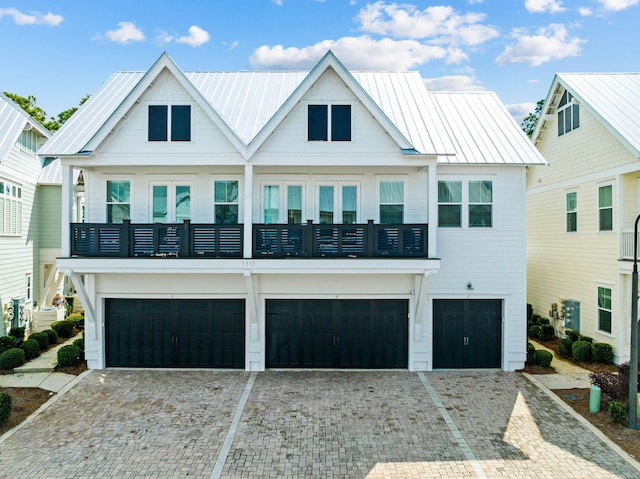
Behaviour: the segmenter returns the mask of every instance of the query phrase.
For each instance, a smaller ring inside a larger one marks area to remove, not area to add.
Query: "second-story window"
[[[469,227],[492,227],[492,205],[493,201],[492,188],[492,181],[469,181]]]
[[[438,227],[461,227],[462,223],[461,217],[462,215],[462,181],[438,181]]]
[[[19,138],[18,144],[22,150],[35,154],[38,148],[38,140],[37,135],[34,129],[27,130],[23,130]]]
[[[558,122],[558,137],[579,127],[580,125],[579,105],[574,100],[573,96],[566,89],[558,106],[557,118]]]
[[[174,142],[187,141],[191,141],[191,105],[186,105],[149,105],[148,114],[148,141],[170,141]]]
[[[214,180],[214,222],[220,224],[237,224],[239,221],[239,184],[238,180]]]
[[[351,141],[351,105],[328,105],[308,105],[308,113],[307,117],[308,125],[308,141]]]
[[[612,185],[599,187],[599,231],[613,231],[613,212],[612,189]]]
[[[566,196],[566,232],[577,232],[577,192],[569,192]]]
[[[107,223],[122,223],[123,220],[130,219],[131,197],[130,180],[108,180],[106,187],[106,189]]]
[[[379,212],[381,224],[402,224],[404,216],[404,181],[400,180],[384,180],[379,182]]]

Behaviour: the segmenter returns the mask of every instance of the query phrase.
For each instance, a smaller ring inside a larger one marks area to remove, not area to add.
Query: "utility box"
[[[563,300],[564,312],[564,328],[576,331],[580,331],[580,303],[575,300]]]

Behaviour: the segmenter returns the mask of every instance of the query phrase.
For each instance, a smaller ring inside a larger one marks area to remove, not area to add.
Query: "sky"
[[[640,0],[409,0],[405,2],[348,0],[62,0],[0,0],[0,90],[33,97],[50,117],[78,104],[81,98],[93,92],[115,71],[146,71],[165,50],[184,71],[275,70],[309,70],[330,49],[351,70],[419,71],[430,90],[494,90],[519,123],[547,94],[555,72],[640,72]]]

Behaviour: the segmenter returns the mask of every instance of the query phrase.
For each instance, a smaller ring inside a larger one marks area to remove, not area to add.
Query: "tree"
[[[36,104],[37,100],[35,96],[31,95],[27,97],[23,97],[14,93],[4,92],[7,97],[11,99],[28,114],[50,131],[56,131],[77,111],[78,107],[72,107],[58,114],[57,119],[53,117],[47,118],[47,113]],[[79,105],[81,105],[90,97],[87,95],[80,100]]]
[[[538,121],[541,115],[545,100],[543,99],[537,102],[536,106],[535,111],[528,114],[523,120],[520,126],[530,139],[531,138],[535,130]]]

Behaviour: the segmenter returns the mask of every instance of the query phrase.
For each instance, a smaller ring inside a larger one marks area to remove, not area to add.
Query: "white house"
[[[634,232],[634,223],[640,209],[640,73],[561,73],[554,76],[541,117],[532,139],[550,165],[530,168],[527,179],[528,197],[528,299],[537,314],[554,318],[557,327],[577,330],[597,341],[612,344],[617,363],[629,360],[631,284]]]
[[[39,254],[43,238],[39,225],[37,211],[38,200],[37,193],[37,183],[42,170],[42,162],[36,154],[37,149],[50,137],[49,131],[27,114],[9,98],[0,93],[0,303],[4,320],[0,322],[0,336],[5,335],[11,327],[25,325],[38,297],[41,282]]]
[[[260,370],[267,368],[405,368],[411,370],[483,367],[513,371],[524,366],[526,351],[525,166],[545,163],[494,93],[428,93],[418,72],[349,72],[330,51],[310,72],[184,72],[164,53],[147,72],[122,72],[112,75],[38,153],[62,158],[64,222],[62,255],[56,263],[74,282],[86,310],[86,355],[90,367],[215,367]],[[86,190],[85,223],[72,223],[72,173],[81,169]]]

